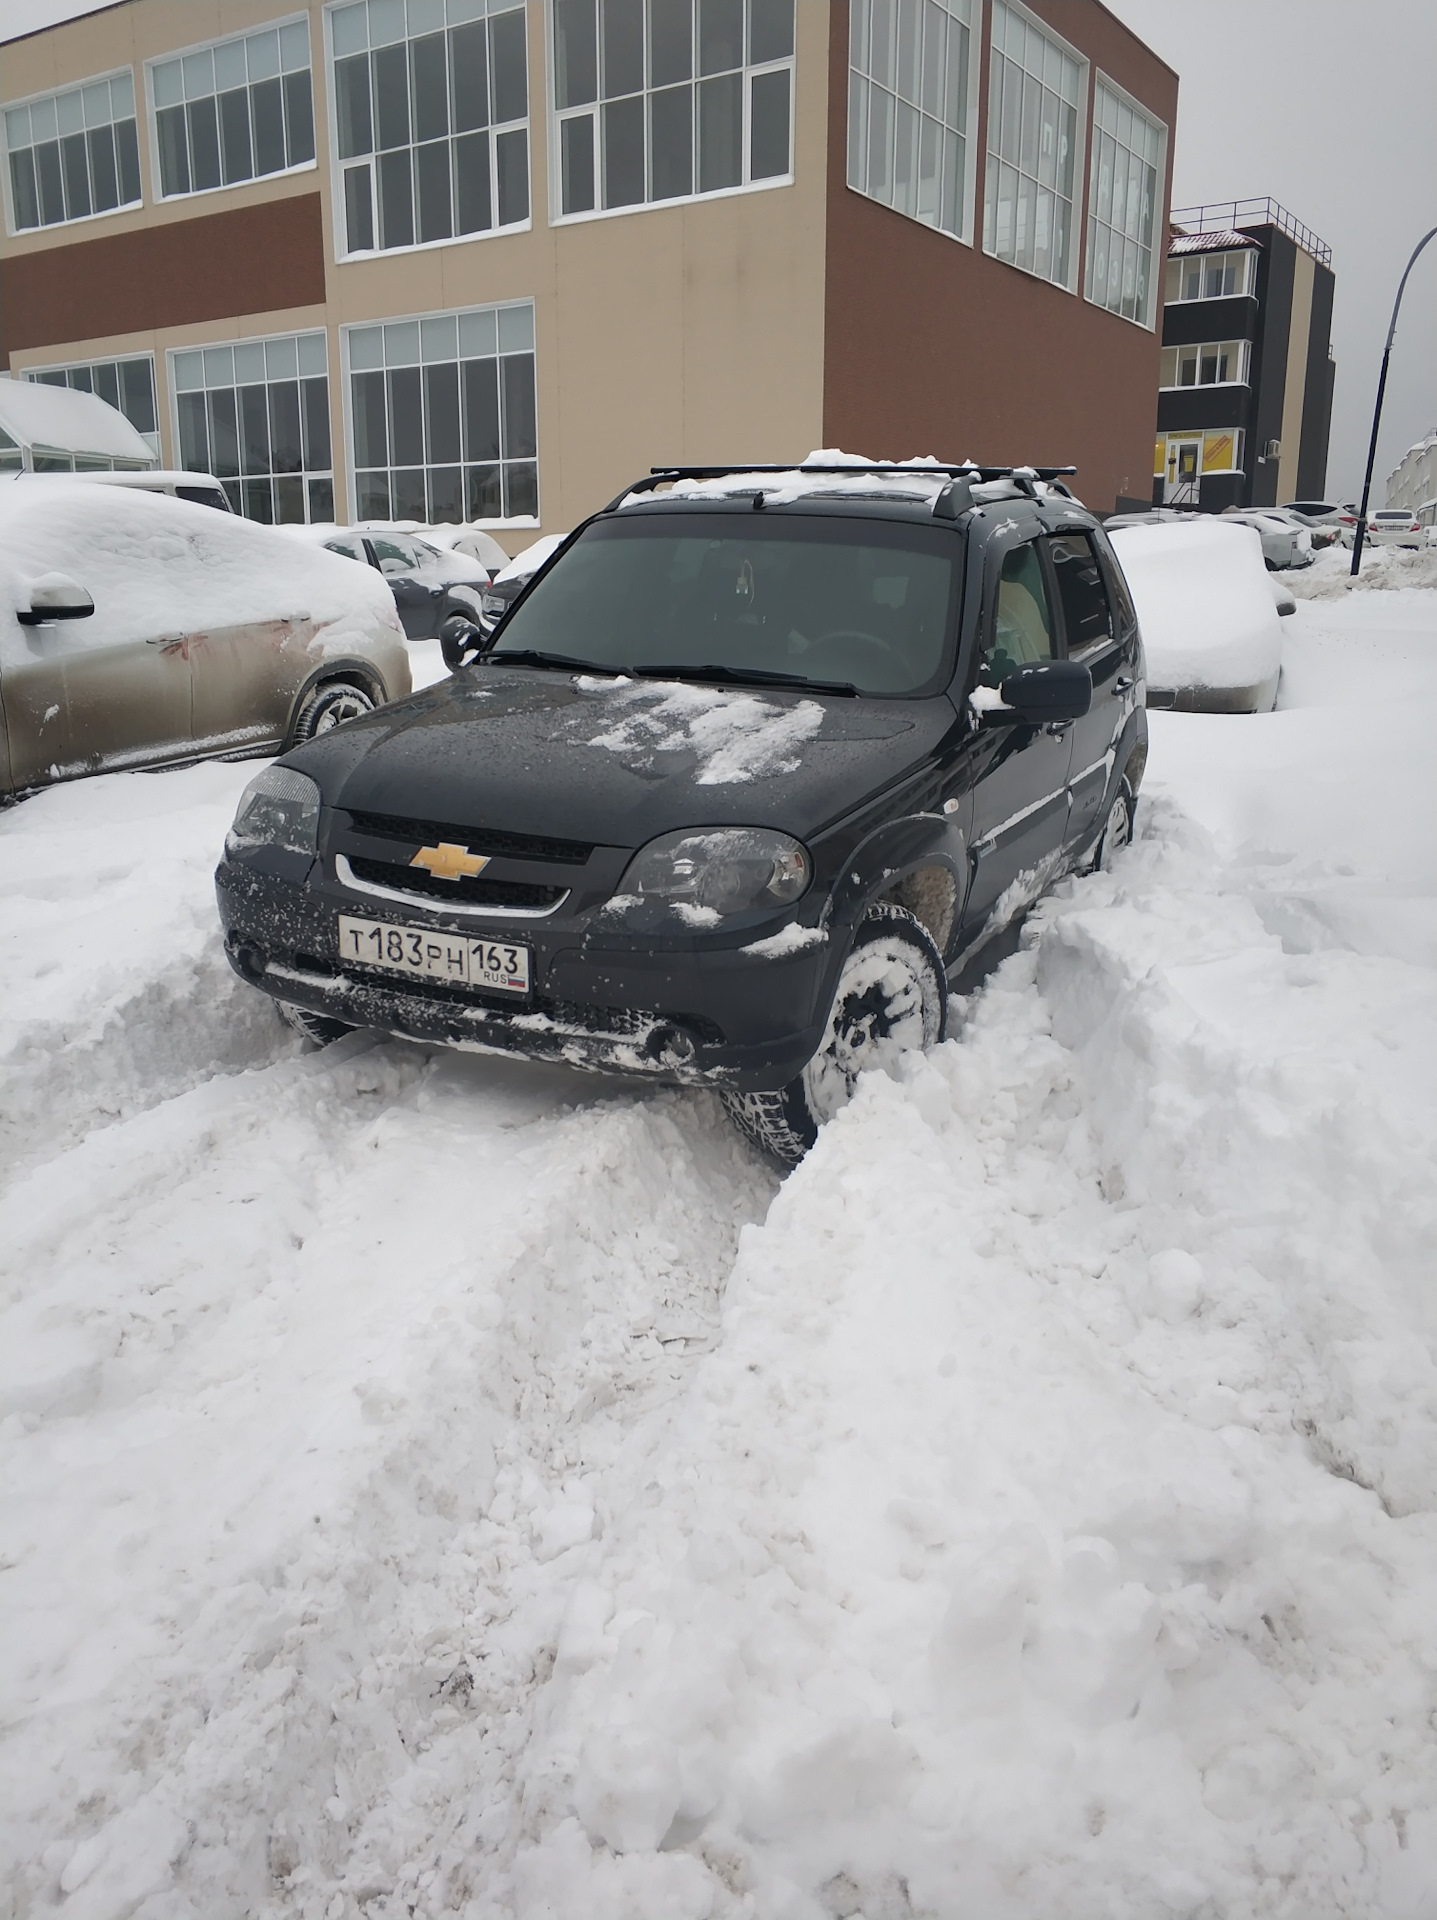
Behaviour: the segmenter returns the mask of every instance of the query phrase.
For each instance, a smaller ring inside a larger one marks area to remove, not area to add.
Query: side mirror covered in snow
[[[94,615],[94,604],[91,595],[67,576],[52,572],[43,575],[35,581],[31,591],[30,608],[16,610],[20,624],[36,625],[55,620],[84,618]]]

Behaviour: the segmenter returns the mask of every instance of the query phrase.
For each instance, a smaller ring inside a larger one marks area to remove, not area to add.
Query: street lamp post
[[[1436,226],[1421,239],[1410,257],[1399,284],[1382,360],[1375,404],[1371,438],[1361,503],[1357,522],[1350,573],[1354,576],[1358,575],[1366,528],[1366,520],[1382,409],[1389,364],[1402,297],[1412,268],[1423,249],[1437,234]]]

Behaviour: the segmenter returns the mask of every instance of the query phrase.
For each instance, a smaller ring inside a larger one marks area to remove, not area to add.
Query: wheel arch
[[[381,672],[372,662],[349,656],[337,656],[326,659],[306,677],[292,701],[283,738],[289,745],[294,744],[294,730],[298,719],[311,697],[324,686],[343,681],[357,681],[367,689],[378,707],[389,704],[391,698]]]

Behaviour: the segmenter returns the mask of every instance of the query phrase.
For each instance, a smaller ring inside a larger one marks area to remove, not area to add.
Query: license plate
[[[527,997],[531,983],[531,952],[527,946],[504,940],[375,921],[342,915],[338,918],[341,958],[406,975]]]

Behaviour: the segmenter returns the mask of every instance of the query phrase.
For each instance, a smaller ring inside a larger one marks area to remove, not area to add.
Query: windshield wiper
[[[860,691],[854,683],[819,680],[796,674],[710,663],[704,664],[675,663],[634,667],[629,670],[635,677],[705,681],[721,683],[796,687],[853,697]]]
[[[518,664],[565,670],[578,670],[595,673],[607,677],[613,677],[623,671],[596,662],[556,653],[529,649],[492,651],[479,657],[484,661],[497,664]]]

